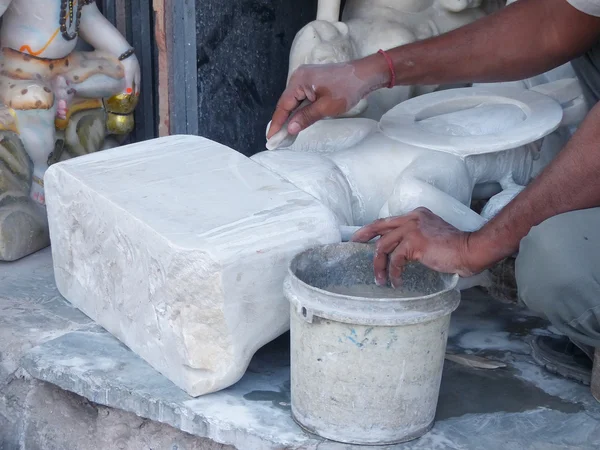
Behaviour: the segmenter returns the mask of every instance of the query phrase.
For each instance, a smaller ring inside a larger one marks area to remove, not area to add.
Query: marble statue
[[[317,19],[304,27],[297,33],[290,52],[288,77],[302,64],[340,63],[364,57],[376,53],[380,48],[384,50],[442,34],[472,22],[500,8],[506,1],[499,0],[347,0],[340,22],[340,0],[320,0],[318,4]],[[362,117],[379,120],[384,113],[399,103],[412,97],[435,90],[438,86],[398,86],[390,90],[378,91],[372,93],[345,115],[349,117]]]
[[[45,207],[44,174],[51,163],[118,145],[133,128],[133,111],[138,101],[140,81],[140,68],[132,48],[119,32],[99,11],[94,0],[0,0],[1,27],[0,94],[0,261],[13,261],[48,245],[49,241]],[[95,50],[87,52],[77,50],[79,38]]]
[[[379,218],[405,214],[419,207],[426,207],[457,228],[467,231],[476,230],[492,217],[528,184],[549,162],[569,139],[572,129],[587,115],[587,108],[580,85],[570,66],[566,65],[534,79],[511,83],[484,84],[469,88],[445,90],[414,98],[400,104],[385,114],[380,122],[364,118],[345,118],[322,120],[305,130],[286,148],[258,153],[253,159],[312,195],[332,210],[342,226],[362,226]],[[475,192],[475,197],[491,198],[480,215],[469,208]]]
[[[406,213],[420,206],[428,207],[452,224],[464,230],[474,230],[480,227],[521,191],[528,182],[543,169],[565,144],[588,110],[578,81],[570,63],[530,79],[507,83],[478,84],[474,87],[532,89],[550,96],[564,106],[564,117],[559,128],[541,138],[498,153],[484,148],[467,148],[469,144],[461,150],[426,148],[393,141],[390,136],[397,132],[381,130],[377,122],[397,105],[409,99],[438,90],[441,86],[399,86],[374,92],[341,118],[323,120],[296,136],[289,136],[284,128],[267,143],[268,150],[287,150],[282,153],[259,153],[254,159],[318,198],[331,208],[342,224],[359,226],[381,217]],[[316,19],[297,33],[290,55],[289,76],[302,64],[338,63],[373,54],[379,49],[387,49],[441,34],[464,25],[495,11],[516,0],[407,0],[347,1],[340,21],[340,1],[320,0]],[[453,112],[445,117],[455,127],[473,113],[467,110]],[[489,200],[480,217],[468,207],[472,199]],[[490,134],[497,120],[513,120],[500,112],[499,116],[490,115]],[[387,120],[386,130],[394,130],[393,113]],[[383,168],[378,176],[366,166]],[[405,105],[414,109],[420,102],[415,100]],[[436,130],[442,137],[446,130]]]

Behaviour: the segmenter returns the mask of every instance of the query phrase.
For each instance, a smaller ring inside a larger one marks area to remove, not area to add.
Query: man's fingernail
[[[296,122],[294,122],[290,124],[288,129],[290,133],[295,134],[299,133],[301,130],[301,125]]]

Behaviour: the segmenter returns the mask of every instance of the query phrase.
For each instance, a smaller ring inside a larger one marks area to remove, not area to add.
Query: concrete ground
[[[303,432],[290,418],[289,371],[289,336],[285,335],[263,348],[254,358],[244,378],[234,386],[221,392],[194,399],[185,394],[89,319],[71,306],[58,294],[53,279],[50,252],[46,250],[16,263],[0,265],[0,450],[29,449],[133,449],[175,450],[192,449],[298,449],[349,450],[355,447],[324,441]],[[435,428],[417,441],[387,449],[464,449],[511,450],[600,449],[600,404],[594,400],[586,387],[548,374],[531,360],[529,342],[533,335],[550,333],[546,323],[513,305],[502,304],[475,289],[464,293],[460,308],[453,316],[448,350],[458,353],[471,353],[505,362],[508,367],[494,370],[474,369],[446,361]]]

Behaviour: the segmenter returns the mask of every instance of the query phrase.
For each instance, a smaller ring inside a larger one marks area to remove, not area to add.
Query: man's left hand
[[[485,269],[488,262],[469,250],[469,241],[470,233],[460,231],[449,224],[425,208],[420,208],[404,216],[381,219],[361,229],[353,236],[352,241],[357,242],[367,242],[376,237],[381,236],[376,245],[374,264],[376,282],[381,285],[386,285],[388,277],[393,287],[398,287],[401,283],[402,272],[407,262],[414,261],[420,262],[431,269],[444,273],[456,273],[464,277],[473,275]]]

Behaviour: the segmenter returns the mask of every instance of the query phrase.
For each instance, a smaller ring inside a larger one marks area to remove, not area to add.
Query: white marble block
[[[315,199],[248,158],[220,144],[196,136],[171,136],[89,155],[54,165],[47,172],[45,182],[52,248],[57,285],[63,296],[115,336],[173,382],[194,397],[226,388],[239,380],[256,350],[289,328],[289,305],[283,295],[283,282],[289,260],[297,253],[311,246],[340,241],[339,229],[332,213]]]

